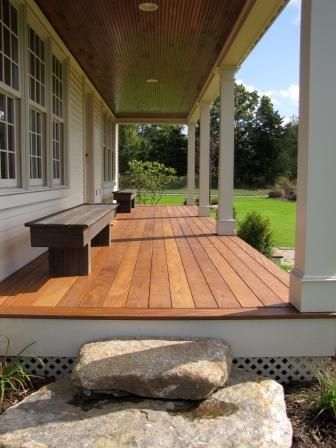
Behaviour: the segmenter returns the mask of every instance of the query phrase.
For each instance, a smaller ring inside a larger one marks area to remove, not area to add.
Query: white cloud
[[[290,0],[289,4],[287,5],[290,6],[294,7],[297,9],[297,13],[292,22],[295,25],[299,25],[301,20],[301,0]]]
[[[264,90],[257,88],[253,85],[247,84],[239,78],[235,81],[239,84],[243,84],[245,88],[249,91],[257,91],[260,96],[266,95],[271,98],[273,105],[276,106],[280,109],[293,109],[293,105],[295,110],[297,110],[299,102],[299,85],[295,84],[290,84],[287,88],[278,90],[273,89],[271,90]],[[285,121],[290,121],[290,117],[288,116]],[[292,114],[295,115],[295,113]]]
[[[277,93],[283,98],[289,99],[293,104],[298,105],[299,101],[299,85],[295,84],[291,84],[287,89],[282,89]]]

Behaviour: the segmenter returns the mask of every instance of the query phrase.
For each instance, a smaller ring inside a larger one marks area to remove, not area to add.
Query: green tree
[[[282,156],[285,162],[283,162],[286,167],[286,171],[285,175],[291,180],[295,180],[297,177],[297,167],[298,145],[298,116],[293,116],[289,122],[285,126],[283,138],[282,143]]]
[[[234,123],[235,127],[234,131],[235,137],[235,164],[234,168],[235,172],[235,184],[238,186],[249,186],[249,179],[246,178],[246,172],[252,168],[252,162],[254,155],[254,149],[252,145],[251,137],[253,128],[253,123],[259,102],[259,96],[257,91],[249,91],[241,84],[235,84],[235,108]]]
[[[128,160],[155,161],[174,168],[179,176],[185,175],[187,170],[187,137],[183,131],[183,127],[178,125],[125,125],[121,126],[120,141],[120,172],[123,173],[128,169]]]
[[[276,178],[284,173],[285,168],[282,153],[282,142],[284,131],[282,124],[282,119],[277,111],[274,110],[270,97],[262,96],[252,124],[251,135],[251,145],[253,156],[251,159],[250,168],[247,173],[249,185],[259,187],[273,185]]]

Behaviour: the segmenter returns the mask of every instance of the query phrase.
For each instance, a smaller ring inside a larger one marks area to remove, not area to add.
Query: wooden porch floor
[[[295,318],[304,316],[288,304],[288,293],[289,275],[237,237],[220,237],[215,234],[215,221],[210,218],[198,218],[196,207],[178,206],[167,206],[151,207],[135,207],[131,214],[119,214],[113,226],[111,247],[93,248],[92,272],[89,276],[77,277],[49,278],[47,256],[43,255],[21,269],[0,284],[0,317],[33,317],[143,319],[189,318],[194,319]]]

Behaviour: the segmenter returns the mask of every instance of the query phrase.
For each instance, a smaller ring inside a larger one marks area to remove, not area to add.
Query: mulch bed
[[[18,391],[8,390],[5,394],[4,400],[0,406],[0,414],[2,414],[5,410],[21,401],[26,397],[43,386],[51,382],[52,381],[42,378],[33,378],[32,381],[33,386],[29,388],[25,391]]]
[[[318,419],[314,419],[315,415],[313,411],[309,405],[310,401],[309,397],[317,396],[318,392],[318,387],[315,381],[311,383],[295,383],[285,386],[285,396],[287,408],[287,414],[291,421],[293,429],[293,443],[292,448],[336,448],[336,420],[332,415],[322,414]],[[329,371],[336,375],[336,358],[331,358],[328,367]]]

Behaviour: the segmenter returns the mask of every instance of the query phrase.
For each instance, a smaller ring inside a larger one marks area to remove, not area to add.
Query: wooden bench
[[[81,205],[56,213],[52,214],[25,224],[25,226],[30,228],[31,240],[32,247],[48,247],[49,259],[49,269],[50,275],[55,276],[89,275],[91,269],[91,246],[111,246],[111,222],[116,215],[117,204],[108,205],[104,204],[81,204]]]
[[[135,207],[135,200],[137,192],[137,190],[135,189],[124,189],[113,192],[113,198],[119,204],[118,208],[118,212],[127,212],[127,213],[131,212],[131,209]]]

